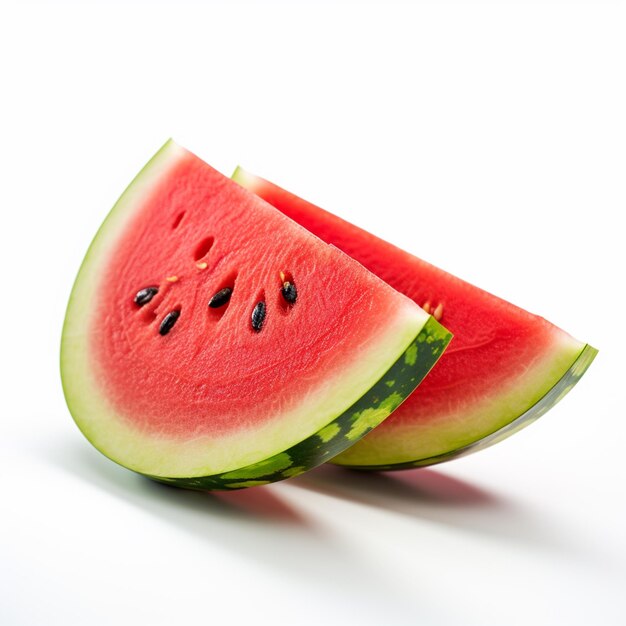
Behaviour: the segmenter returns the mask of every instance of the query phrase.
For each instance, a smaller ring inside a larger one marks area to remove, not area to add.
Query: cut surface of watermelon
[[[67,404],[82,433],[104,454],[124,466],[161,481],[192,488],[242,488],[293,476],[325,461],[345,449],[388,416],[418,384],[444,350],[451,336],[437,321],[342,252],[325,243],[170,140],[127,188],[98,232],[82,264],[70,298],[62,337],[61,370]]]
[[[398,469],[435,464],[484,448],[510,435],[544,414],[572,388],[584,373],[597,353],[594,348],[578,341],[547,321],[484,291],[414,256],[259,177],[237,168],[233,179],[272,204],[282,212],[322,239],[344,251],[392,286],[435,315],[455,335],[449,348],[423,383],[389,419],[357,444],[334,459],[335,463],[366,469]]]

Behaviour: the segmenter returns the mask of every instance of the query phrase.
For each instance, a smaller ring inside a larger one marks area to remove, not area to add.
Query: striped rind
[[[332,462],[358,470],[383,471],[409,469],[434,465],[465,456],[489,447],[501,441],[518,432],[541,417],[566,396],[582,377],[597,355],[598,350],[586,344],[576,359],[554,386],[549,389],[533,406],[509,423],[467,445],[436,455],[407,462],[375,465],[363,465],[334,461]]]

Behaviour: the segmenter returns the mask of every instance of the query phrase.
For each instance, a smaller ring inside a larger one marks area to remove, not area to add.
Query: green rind
[[[332,462],[355,470],[378,471],[384,471],[410,469],[434,465],[465,456],[489,447],[505,439],[529,425],[541,417],[560,401],[578,382],[598,354],[598,350],[587,344],[579,354],[576,359],[565,373],[551,389],[537,402],[525,412],[509,423],[472,443],[438,455],[407,462],[383,465],[354,465]]]
[[[374,386],[348,409],[319,431],[295,445],[260,462],[229,472],[210,476],[187,478],[169,478],[148,476],[154,480],[179,487],[198,490],[231,490],[266,484],[295,476],[326,462],[352,445],[389,416],[420,383],[443,353],[452,335],[431,316],[422,329],[400,357]]]

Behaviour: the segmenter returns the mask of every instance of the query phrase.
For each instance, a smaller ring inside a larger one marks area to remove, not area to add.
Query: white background
[[[624,350],[624,226],[626,154],[626,13],[623,3],[584,2],[278,3],[207,2],[7,3],[0,4],[0,321],[0,475],[0,623],[4,625],[342,624],[379,625],[626,624],[626,567]],[[291,482],[229,494],[186,493],[152,484],[105,460],[83,440],[64,406],[58,371],[60,329],[72,281],[91,237],[118,195],[150,156],[171,135],[227,174],[242,164],[431,261],[544,316],[602,351],[575,391],[536,425],[480,454],[429,470],[367,476],[324,467]]]

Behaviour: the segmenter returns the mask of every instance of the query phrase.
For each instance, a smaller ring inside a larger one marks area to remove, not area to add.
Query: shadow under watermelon
[[[298,506],[298,489],[281,483],[232,492],[204,492],[184,490],[155,482],[131,472],[113,463],[79,440],[47,445],[46,456],[49,462],[113,496],[133,505],[201,541],[213,544],[259,564],[281,577],[305,581],[311,588],[338,595],[348,605],[358,605],[372,616],[379,616],[382,623],[391,616],[413,615],[426,619],[442,611],[444,607],[434,605],[432,599],[416,590],[408,596],[381,572],[379,563],[367,551],[347,541],[328,524],[323,511],[317,516]]]
[[[394,472],[371,472],[352,470],[331,465],[325,465],[294,479],[293,484],[305,489],[391,512],[420,521],[427,521],[465,533],[486,536],[493,540],[511,544],[519,544],[526,549],[546,550],[558,553],[577,554],[578,546],[568,542],[560,528],[554,526],[538,512],[530,510],[521,503],[437,470],[421,468]]]
[[[94,449],[83,445],[66,445],[64,452],[59,451],[52,456],[55,464],[104,490],[139,506],[153,505],[178,507],[179,513],[185,511],[204,515],[211,513],[217,516],[258,523],[277,523],[299,527],[310,527],[312,521],[272,490],[256,488],[231,492],[207,492],[186,490],[153,481],[143,476],[134,473],[112,462]]]

